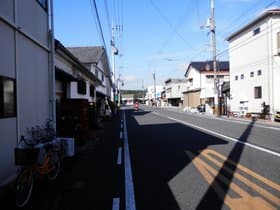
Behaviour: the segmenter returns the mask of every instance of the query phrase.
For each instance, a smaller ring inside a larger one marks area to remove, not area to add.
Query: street
[[[280,127],[276,125],[264,124],[257,121],[248,122],[231,120],[191,114],[165,109],[153,108],[141,105],[140,110],[136,111],[129,107],[122,108],[117,117],[105,123],[105,128],[97,133],[97,139],[88,143],[77,155],[74,160],[65,163],[63,174],[53,183],[43,183],[36,194],[30,209],[44,210],[49,209],[57,210],[86,209],[132,209],[145,210],[154,209],[165,210],[206,209],[280,209],[280,167],[280,142],[279,138]],[[12,195],[5,201],[11,210]]]

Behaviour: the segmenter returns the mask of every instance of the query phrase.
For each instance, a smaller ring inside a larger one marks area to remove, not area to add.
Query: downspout
[[[55,77],[54,58],[54,29],[53,10],[53,0],[49,0],[49,16],[48,20],[49,34],[49,43],[50,47],[49,60],[49,103],[49,117],[51,121],[52,119],[52,125],[55,130],[56,130],[56,105],[55,94],[56,90],[55,85]],[[50,27],[51,25],[51,29]]]
[[[18,33],[16,28],[14,31],[14,44],[15,44],[14,48],[15,52],[14,53],[15,69],[16,87],[16,113],[17,111],[16,123],[17,135],[16,144],[18,147],[20,136],[21,136],[20,121],[20,114],[19,103],[20,105],[19,92],[20,88],[19,87],[20,82],[19,81],[18,62],[18,41],[17,39]],[[17,0],[14,0],[14,22],[17,27],[18,27],[17,6]]]

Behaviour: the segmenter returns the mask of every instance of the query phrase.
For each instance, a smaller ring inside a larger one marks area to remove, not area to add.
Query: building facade
[[[174,79],[169,78],[169,79],[165,81],[165,96],[167,103],[168,106],[182,106],[183,104],[183,91],[184,93],[187,89],[187,80],[185,79]]]
[[[189,108],[195,108],[199,105],[203,104],[207,104],[211,107],[214,107],[214,99],[216,92],[214,86],[214,80],[213,61],[197,61],[195,62],[191,62],[188,66],[185,75],[187,82],[187,91],[184,92],[184,99],[183,106]],[[220,85],[224,82],[229,80],[229,61],[218,61],[217,64],[217,70],[216,74]]]
[[[280,57],[280,9],[270,10],[263,13],[263,14],[228,37],[229,47],[230,69],[231,111],[239,113],[243,115],[249,112],[261,113],[263,108],[263,102],[270,107],[269,113],[274,114],[276,110],[280,108],[280,98],[278,92],[280,88]]]
[[[52,1],[44,0],[27,0],[23,1],[13,0],[0,0],[0,32],[1,36],[0,43],[1,48],[0,51],[0,131],[1,135],[0,148],[0,188],[15,178],[17,169],[15,165],[14,156],[14,148],[18,146],[20,137],[28,135],[27,129],[31,129],[32,127],[45,125],[47,120],[55,120],[54,85],[53,50],[52,27],[52,9]]]
[[[101,46],[97,46],[93,47],[71,47],[67,48],[74,56],[78,58],[85,67],[89,69],[92,74],[99,80],[102,81],[100,85],[96,87],[96,103],[99,111],[101,112],[105,111],[105,105],[109,104],[108,103],[108,100],[110,100],[113,86],[111,76],[111,72],[109,64],[109,62],[105,49]]]

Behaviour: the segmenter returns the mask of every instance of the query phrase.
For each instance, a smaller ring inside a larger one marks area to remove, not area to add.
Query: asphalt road
[[[141,106],[139,111],[135,111],[132,107],[124,107],[116,117],[105,123],[105,128],[98,131],[95,139],[87,142],[79,151],[74,159],[65,163],[62,175],[54,182],[43,182],[38,184],[31,204],[28,209],[45,210],[72,210],[77,209],[88,210],[166,210],[213,209],[280,209],[280,126],[254,122],[242,122],[183,113],[176,111]],[[12,192],[0,203],[7,209],[14,209]]]
[[[277,127],[265,126],[256,122],[240,123],[206,117],[201,117],[160,109],[154,109],[143,107],[141,111],[126,110],[128,139],[130,150],[135,196],[136,209],[210,209],[280,209],[280,161],[279,157],[280,131]],[[248,144],[238,143],[232,140],[248,143]]]

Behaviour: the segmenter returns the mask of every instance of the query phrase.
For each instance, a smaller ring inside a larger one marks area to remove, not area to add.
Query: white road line
[[[245,124],[247,125],[251,123],[252,122],[240,119],[237,119],[233,120],[225,118],[219,118],[212,116],[196,114],[180,112],[172,110],[169,110],[177,113],[183,113],[185,115],[189,115],[198,117],[203,118],[213,119],[222,121],[231,122],[239,124]],[[265,128],[275,130],[280,131],[280,127],[278,127],[268,126],[255,124],[254,126],[257,127]]]
[[[125,175],[125,209],[128,210],[136,210],[135,200],[134,193],[134,187],[132,175],[131,161],[130,156],[128,141],[128,137],[126,123],[126,119],[125,112],[122,112],[125,114],[123,115],[124,121],[124,157]]]
[[[123,137],[123,134],[121,130],[120,135],[120,139],[124,138]]]
[[[162,117],[165,117],[172,120],[186,125],[201,131],[215,136],[219,137],[245,145],[258,150],[271,154],[275,156],[280,157],[280,153],[276,152],[270,150],[259,146],[253,145],[253,144],[241,141],[238,139],[237,139],[227,136],[224,135],[211,130],[206,129],[202,127],[189,123],[170,117],[164,116],[156,112],[152,112],[155,114]]]
[[[118,149],[118,153],[117,164],[120,165],[122,164],[122,149],[120,146]]]
[[[123,123],[121,123],[121,130],[123,127]]]
[[[113,198],[112,210],[119,210],[120,208],[120,198]]]

